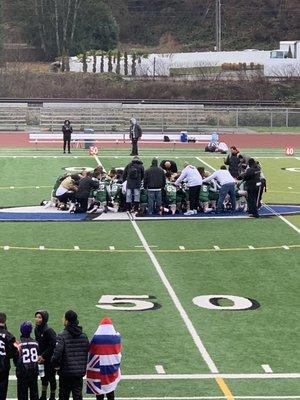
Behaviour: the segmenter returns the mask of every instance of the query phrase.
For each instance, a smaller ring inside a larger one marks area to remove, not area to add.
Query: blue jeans
[[[157,190],[148,190],[148,214],[153,214],[154,208],[157,208],[161,206],[162,200],[162,196],[161,189]]]
[[[226,196],[229,194],[233,211],[235,211],[236,207],[235,187],[235,183],[229,183],[222,185],[220,190],[219,197],[217,205],[217,211],[222,211],[223,209],[223,204]]]
[[[137,203],[140,201],[140,189],[127,189],[126,192],[126,203],[131,203],[132,201],[132,200]]]

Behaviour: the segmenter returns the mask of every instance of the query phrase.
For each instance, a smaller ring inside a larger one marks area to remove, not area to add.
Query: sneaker
[[[188,216],[196,214],[193,212],[196,210],[190,210],[186,212],[182,215]]]

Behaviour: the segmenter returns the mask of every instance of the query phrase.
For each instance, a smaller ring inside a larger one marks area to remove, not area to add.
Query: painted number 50
[[[151,301],[141,300],[144,299],[153,299],[155,298],[147,295],[102,295],[96,307],[103,309],[109,310],[128,311],[141,311],[150,310],[156,309],[160,307],[160,305]]]

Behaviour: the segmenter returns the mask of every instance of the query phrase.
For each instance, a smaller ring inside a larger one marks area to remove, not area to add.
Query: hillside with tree
[[[6,27],[16,26],[22,33],[24,41],[40,49],[45,59],[52,59],[63,54],[76,54],[90,50],[111,50],[119,46],[130,51],[131,47],[149,47],[164,51],[192,51],[213,50],[215,43],[215,0],[2,0],[4,17]],[[266,49],[277,47],[280,40],[296,40],[300,38],[300,0],[227,0],[222,2],[222,50],[228,50],[250,48]],[[6,29],[6,36],[10,35],[11,30]],[[8,36],[6,40],[11,41]]]

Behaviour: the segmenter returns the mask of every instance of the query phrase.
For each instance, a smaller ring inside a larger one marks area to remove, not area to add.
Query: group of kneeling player
[[[53,189],[52,201],[58,209],[74,212],[103,213],[101,212],[135,211],[140,215],[153,214],[149,210],[149,188],[145,188],[142,179],[138,190],[138,197],[132,196],[132,201],[128,201],[127,179],[124,179],[124,168],[112,168],[109,172],[105,172],[104,167],[100,166],[93,170],[84,170],[76,174],[68,173],[58,178]],[[183,180],[178,184],[174,184],[181,175],[181,171],[174,172],[170,166],[170,161],[160,163],[164,170],[164,185],[161,189],[161,201],[157,201],[154,213],[161,214],[170,214],[183,213],[191,216],[190,205],[190,188],[187,181]],[[198,193],[197,212],[211,212],[216,210],[221,186],[217,179],[213,179],[201,185]],[[235,200],[234,211],[247,211],[247,182],[240,178],[235,181]],[[232,210],[232,198],[227,194],[223,204],[223,211]],[[212,174],[201,167],[195,167],[203,180]],[[257,206],[259,209],[262,193],[262,189],[257,199]],[[259,180],[264,181],[263,175]],[[138,163],[143,164],[138,158]]]

